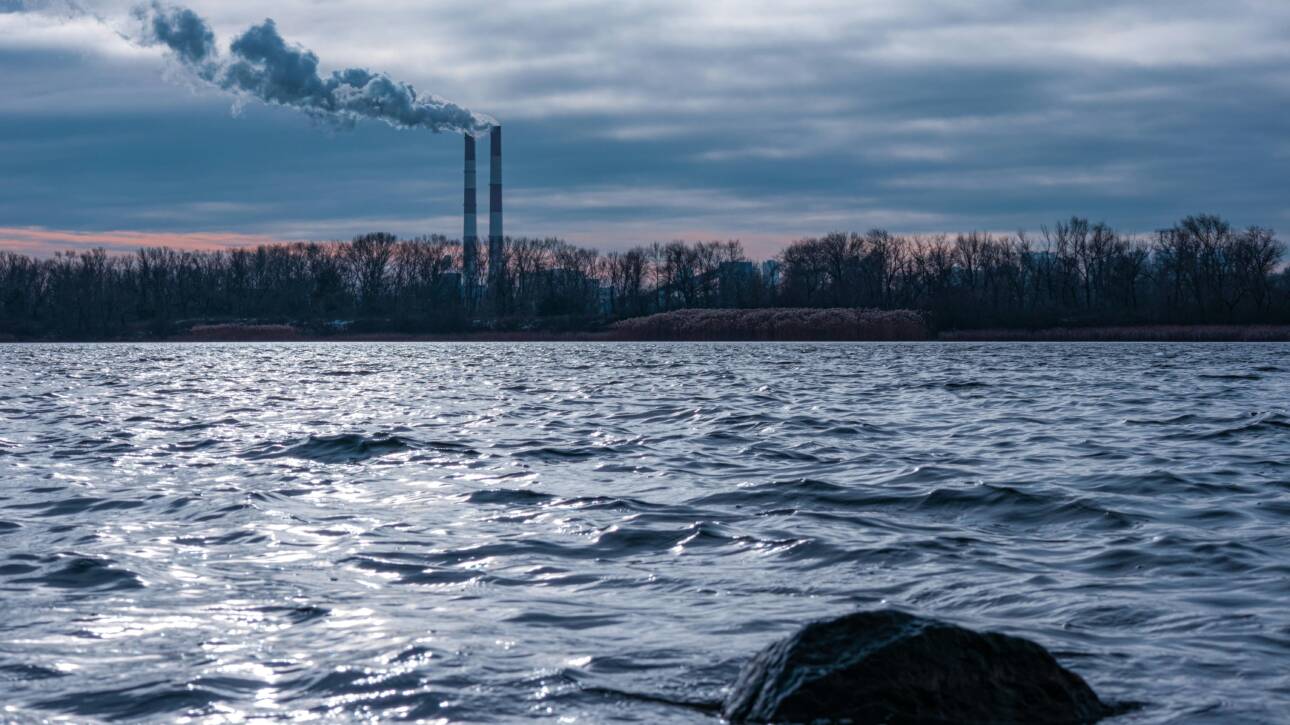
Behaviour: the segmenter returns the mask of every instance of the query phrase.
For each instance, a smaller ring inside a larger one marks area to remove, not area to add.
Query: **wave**
[[[36,708],[81,716],[120,720],[142,720],[182,714],[206,712],[210,707],[230,698],[192,684],[172,684],[167,681],[155,681],[130,687],[110,690],[76,692],[34,703]]]
[[[253,460],[289,458],[332,464],[355,463],[412,450],[415,446],[407,440],[396,435],[378,434],[367,436],[353,433],[327,436],[309,436],[304,441],[284,443],[273,443],[250,450],[242,455]]]
[[[144,588],[143,580],[137,574],[121,568],[109,559],[75,554],[50,557],[41,561],[46,566],[17,565],[26,570],[21,573],[36,575],[10,580],[14,583],[26,583],[61,589],[112,591],[134,590]],[[48,568],[56,564],[62,564],[56,568]]]
[[[480,572],[463,569],[456,569],[439,566],[426,561],[418,561],[412,557],[392,560],[395,555],[390,552],[377,555],[364,555],[347,558],[340,562],[368,572],[392,575],[397,583],[438,586],[443,585],[458,585],[486,578]]]
[[[1262,380],[1262,376],[1254,373],[1203,373],[1198,375],[1199,379],[1214,380],[1249,381],[1255,381]]]
[[[630,497],[601,496],[563,497],[530,489],[506,489],[498,488],[478,490],[462,496],[461,500],[471,504],[510,507],[520,506],[565,508],[572,509],[602,509],[657,513],[668,511],[670,507]],[[693,512],[685,511],[682,516],[690,516]]]
[[[504,620],[512,623],[533,626],[541,628],[548,627],[554,627],[571,631],[577,631],[615,626],[622,622],[623,616],[614,614],[584,614],[576,615],[539,612],[526,612],[508,618]]]
[[[1190,432],[1184,437],[1202,440],[1218,440],[1250,436],[1260,434],[1272,434],[1283,435],[1290,430],[1290,419],[1287,415],[1275,412],[1250,413],[1238,424],[1211,430]]]
[[[1109,509],[1084,498],[1073,498],[1068,495],[1040,492],[1027,492],[1011,486],[991,484],[981,484],[963,488],[939,488],[922,497],[914,509],[958,516],[982,517],[1006,524],[1050,527],[1058,524],[1077,523],[1100,530],[1130,528],[1140,521],[1138,517]]]
[[[1040,524],[1082,523],[1098,528],[1122,528],[1134,525],[1136,518],[1098,505],[1089,500],[1051,493],[1031,492],[1004,485],[937,486],[929,491],[919,491],[889,484],[848,487],[817,480],[803,479],[745,487],[692,499],[688,503],[693,506],[753,507],[764,514],[782,510],[794,512],[816,510],[859,513],[917,513],[941,519],[970,517],[1015,525]]]
[[[57,500],[13,505],[9,508],[31,510],[41,516],[51,517],[73,515],[105,511],[137,509],[146,505],[143,501],[128,499],[110,499],[95,497],[71,497]]]
[[[10,683],[49,680],[66,676],[66,674],[57,670],[37,665],[23,664],[5,664],[0,666],[0,683]]]
[[[849,508],[861,506],[869,498],[855,490],[825,481],[812,479],[800,479],[739,487],[734,490],[705,495],[688,501],[691,506],[754,506],[775,508],[812,506]]]

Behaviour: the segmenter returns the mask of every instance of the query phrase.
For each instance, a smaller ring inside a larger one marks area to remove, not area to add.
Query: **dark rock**
[[[848,721],[862,723],[1090,723],[1113,713],[1081,678],[1060,666],[1044,648],[1028,640],[995,633],[979,633],[945,623],[890,610],[858,613],[807,625],[795,634],[766,648],[744,667],[723,708],[723,716],[734,722],[789,722]]]

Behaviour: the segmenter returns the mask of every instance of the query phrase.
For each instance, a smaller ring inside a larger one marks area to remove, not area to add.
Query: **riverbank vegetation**
[[[1290,324],[1290,274],[1282,266],[1284,247],[1270,229],[1235,228],[1220,217],[1199,214],[1148,236],[1128,236],[1078,217],[1032,233],[901,236],[882,231],[834,234],[792,242],[775,259],[754,263],[738,242],[668,243],[603,254],[556,239],[508,238],[499,283],[489,287],[460,276],[460,243],[439,236],[402,240],[386,234],[369,234],[346,243],[299,243],[207,252],[152,248],[123,256],[96,250],[37,258],[0,251],[0,339],[243,339],[235,325],[252,326],[261,338],[277,328],[282,338],[373,335],[554,334],[602,333],[607,337],[753,339],[867,339],[879,328],[891,339],[908,339],[915,321],[934,332],[989,330],[995,338],[1047,329],[1142,329],[1160,326]],[[681,310],[744,310],[742,314],[707,312],[667,316]]]
[[[759,309],[697,309],[681,310],[628,319],[613,324],[608,331],[610,339],[633,340],[656,340],[819,341],[840,340],[911,341],[929,339],[929,331],[923,316],[908,310],[883,311],[852,308],[763,308]]]

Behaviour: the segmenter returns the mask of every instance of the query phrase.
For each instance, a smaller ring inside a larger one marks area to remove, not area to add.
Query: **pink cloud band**
[[[228,232],[149,232],[122,230],[95,232],[47,229],[39,227],[0,227],[0,249],[38,256],[46,256],[61,251],[78,251],[102,247],[110,251],[126,252],[145,247],[167,247],[178,250],[194,251],[223,249],[282,243],[288,241],[268,236]]]

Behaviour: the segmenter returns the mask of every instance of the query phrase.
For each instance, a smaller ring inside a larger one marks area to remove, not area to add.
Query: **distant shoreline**
[[[214,335],[189,334],[155,338],[85,339],[26,339],[0,338],[0,344],[81,343],[303,343],[336,342],[360,343],[439,342],[663,342],[1025,342],[1290,342],[1290,325],[1146,325],[1073,328],[948,330],[917,337],[858,336],[854,337],[822,336],[818,339],[795,336],[781,340],[767,336],[715,335],[705,339],[693,336],[633,335],[618,331],[574,332],[524,331],[492,331],[434,334],[366,333],[318,335],[271,326],[273,330],[263,329],[270,326],[227,326]]]
[[[1136,326],[1061,327],[1032,330],[1002,329],[979,329],[944,331],[938,334],[935,339],[948,342],[1221,342],[1290,342],[1290,325],[1144,325]]]

